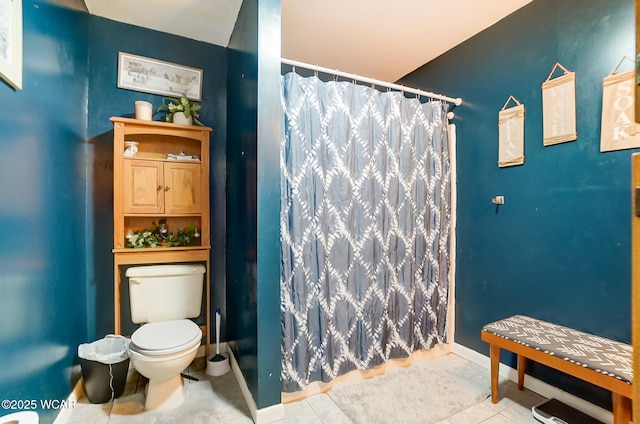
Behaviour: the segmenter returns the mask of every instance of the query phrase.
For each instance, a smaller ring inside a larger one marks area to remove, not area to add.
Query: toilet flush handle
[[[129,281],[130,283],[137,284],[141,284],[141,280],[136,278],[130,278]]]

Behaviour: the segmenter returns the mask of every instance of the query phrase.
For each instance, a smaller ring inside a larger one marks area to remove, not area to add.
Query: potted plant
[[[184,93],[180,98],[173,98],[167,97],[163,98],[163,104],[157,108],[157,112],[166,111],[166,121],[184,125],[192,125],[194,122],[198,125],[204,125],[197,119],[199,116],[198,110],[202,107],[199,104],[191,103]]]

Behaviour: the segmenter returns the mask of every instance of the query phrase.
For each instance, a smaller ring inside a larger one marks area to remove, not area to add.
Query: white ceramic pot
[[[192,117],[193,116],[191,116],[187,118],[183,112],[175,112],[173,115],[172,120],[173,118],[173,123],[183,125],[191,125],[193,124]]]

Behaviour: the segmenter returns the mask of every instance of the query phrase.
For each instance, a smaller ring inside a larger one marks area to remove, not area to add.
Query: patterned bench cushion
[[[482,330],[535,349],[616,378],[631,384],[633,379],[632,358],[632,346],[627,344],[604,338],[522,315],[517,315],[485,325]]]

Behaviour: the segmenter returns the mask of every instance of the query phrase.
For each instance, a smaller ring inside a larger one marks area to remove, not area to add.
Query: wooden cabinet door
[[[125,159],[124,164],[124,213],[164,213],[164,203],[163,164],[160,162],[142,160]]]
[[[198,163],[190,163],[179,162],[175,163],[165,163],[164,172],[164,178],[165,214],[179,214],[202,213],[202,204],[201,195],[202,191],[201,180],[201,165]]]

